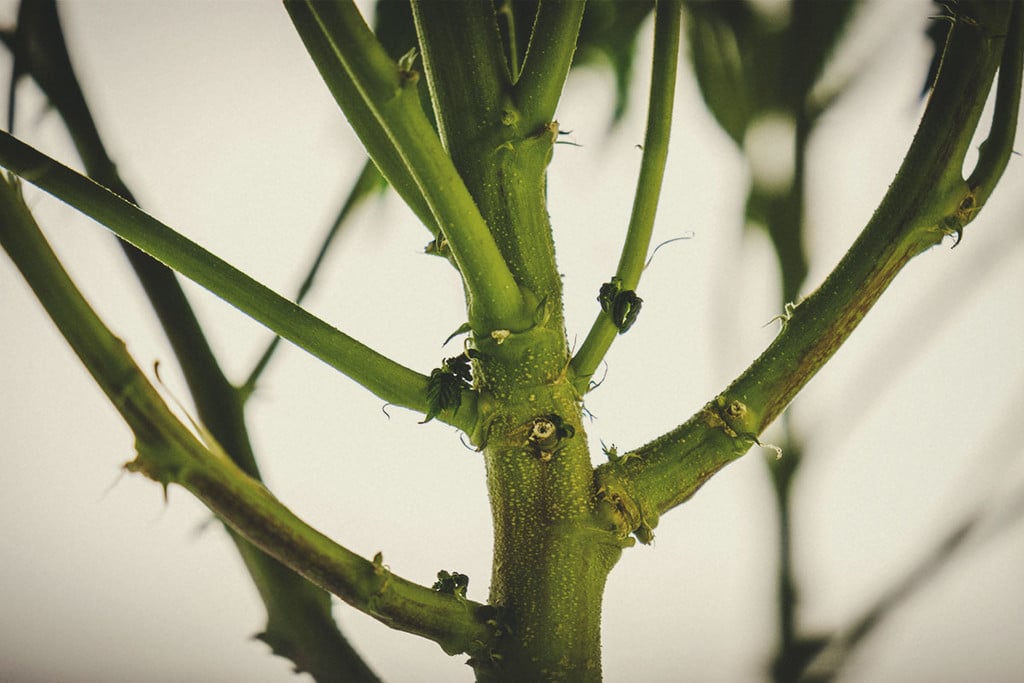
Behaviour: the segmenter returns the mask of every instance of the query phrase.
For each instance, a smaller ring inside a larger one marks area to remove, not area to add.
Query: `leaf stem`
[[[346,118],[381,173],[435,238],[440,234],[440,230],[423,194],[410,174],[395,145],[369,107],[363,100],[355,84],[341,63],[325,33],[308,5],[300,2],[287,2],[285,6],[310,56],[335,100],[339,103]]]
[[[983,207],[1005,169],[1013,152],[1014,139],[1020,107],[1022,72],[1024,68],[1024,1],[1016,0],[1010,22],[1010,27],[999,68],[995,104],[989,136],[981,146],[978,161],[967,182],[971,188],[976,188],[975,203],[979,210]]]
[[[268,328],[345,374],[387,402],[426,413],[426,377],[401,365],[364,345],[271,290],[113,193],[0,130],[0,164],[97,221],[121,237],[223,299]],[[475,405],[464,405],[456,416],[444,412],[437,418],[470,432],[475,421]]]
[[[39,230],[13,181],[5,177],[0,185],[0,241],[70,345],[136,436],[137,458],[126,466],[166,486],[175,482],[190,491],[248,541],[314,583],[389,626],[437,641],[448,653],[477,651],[491,638],[485,621],[491,611],[485,606],[434,591],[394,575],[381,561],[369,562],[321,534],[293,514],[256,480],[248,476],[216,447],[206,446],[172,414],[158,393],[128,353],[123,342],[111,333],[78,291]]]
[[[615,276],[623,290],[636,290],[644,267],[651,239],[667,159],[672,117],[679,50],[681,10],[679,0],[660,0],[656,7],[654,47],[646,133],[640,172],[628,229]],[[609,314],[601,310],[581,347],[572,360],[572,367],[577,378],[577,390],[586,392],[591,377],[610,347],[618,331]]]
[[[596,479],[606,491],[613,492],[629,515],[613,510],[621,531],[647,537],[661,514],[688,499],[712,475],[758,443],[758,435],[780,414],[796,394],[840,347],[907,262],[953,233],[958,233],[976,216],[975,193],[960,176],[965,155],[1001,59],[1011,8],[1008,4],[962,2],[956,6],[962,18],[954,24],[931,98],[905,160],[879,208],[845,256],[817,290],[796,307],[786,311],[783,329],[765,351],[726,389],[682,425],[622,458],[597,467]],[[1018,21],[1012,31],[1021,31]]]

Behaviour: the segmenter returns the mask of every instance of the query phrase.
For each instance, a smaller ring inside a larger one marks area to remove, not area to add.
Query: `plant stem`
[[[535,132],[551,122],[569,71],[586,2],[578,0],[540,0],[532,31],[520,74],[515,84],[515,99],[521,113],[523,130]]]
[[[1002,59],[999,70],[995,104],[989,136],[981,146],[978,161],[967,182],[971,188],[977,188],[975,201],[978,208],[984,205],[1005,169],[1012,154],[1021,98],[1022,69],[1024,69],[1024,1],[1016,0]]]
[[[455,157],[457,148],[480,147],[480,138],[502,119],[502,106],[507,108],[506,95],[511,86],[511,80],[501,49],[501,42],[494,8],[491,3],[473,2],[442,2],[414,0],[412,6],[427,81],[429,85],[440,138],[446,149]]]
[[[286,2],[285,6],[306,48],[328,88],[380,172],[436,239],[440,234],[440,229],[423,194],[410,173],[394,142],[388,135],[368,105],[364,102],[356,85],[343,66],[325,32],[307,3],[299,2]]]
[[[547,325],[561,334],[562,320],[561,281],[557,274],[551,226],[546,210],[546,169],[551,157],[556,129],[547,123],[538,129],[524,123],[511,95],[512,87],[500,46],[499,33],[493,9],[486,12],[482,4],[470,12],[465,4],[426,2],[414,6],[426,71],[435,103],[439,129],[456,168],[489,227],[490,233],[522,293],[530,315],[524,328],[506,328],[519,333],[536,323],[534,314],[540,306]],[[475,326],[477,334],[485,337],[499,328]]]
[[[426,377],[397,363],[369,348],[279,295],[111,192],[5,133],[0,131],[0,164],[99,222],[121,237],[223,299],[265,326],[348,376],[388,402],[426,413]],[[455,416],[446,411],[437,418],[466,431],[472,430],[476,418],[471,395],[466,395],[467,402]]]
[[[654,51],[646,133],[640,172],[627,234],[615,275],[622,290],[636,290],[647,256],[657,209],[667,157],[671,126],[679,48],[681,10],[679,0],[660,0],[656,5]],[[572,368],[576,376],[576,387],[582,394],[586,391],[592,376],[606,354],[618,332],[609,314],[601,311],[572,362]]]
[[[609,513],[620,533],[636,532],[643,541],[663,513],[686,500],[717,471],[746,452],[762,432],[842,344],[910,258],[939,243],[947,235],[958,232],[978,214],[974,199],[979,188],[970,188],[961,177],[963,161],[1000,60],[1012,5],[962,2],[956,7],[962,18],[954,24],[931,99],[907,155],[881,205],[851,248],[818,290],[785,315],[783,329],[773,343],[730,386],[685,423],[625,457],[598,467],[597,479],[608,493]]]
[[[494,529],[494,555],[489,603],[499,608],[499,621],[505,632],[495,645],[501,660],[474,662],[479,681],[600,680],[600,619],[602,595],[607,575],[620,557],[623,545],[614,535],[601,531],[594,517],[593,475],[576,392],[563,377],[554,381],[541,375],[536,365],[515,361],[531,354],[541,358],[546,348],[561,349],[543,328],[506,339],[500,346],[493,342],[479,343],[488,376],[508,382],[505,386],[489,385],[483,397],[488,407],[485,458]],[[538,441],[537,425],[548,426],[572,429]]]
[[[6,250],[70,345],[132,430],[136,439],[137,458],[125,466],[166,486],[175,483],[185,487],[252,544],[308,579],[389,626],[434,640],[448,653],[479,651],[489,643],[492,629],[485,623],[493,610],[459,597],[442,594],[393,575],[380,559],[367,561],[319,533],[297,517],[257,481],[244,473],[215,445],[205,445],[174,416],[126,350],[124,343],[110,332],[77,290],[34,222],[16,186],[6,179],[0,185],[0,245]]]
[[[291,660],[297,670],[308,672],[319,682],[343,679],[370,683],[378,679],[343,636],[333,618],[330,596],[273,558],[261,552],[229,527],[228,531],[267,610],[267,624],[260,636],[276,653]],[[162,325],[187,382],[201,423],[249,477],[260,478],[244,417],[241,394],[226,379],[175,275],[170,269],[123,240],[118,240]],[[54,1],[36,1],[22,3],[12,47],[19,70],[33,77],[62,117],[90,176],[133,203],[134,199],[108,154],[72,66]]]

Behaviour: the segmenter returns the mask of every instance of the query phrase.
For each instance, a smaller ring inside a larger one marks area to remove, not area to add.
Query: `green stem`
[[[540,0],[530,39],[520,75],[515,85],[515,98],[521,112],[523,129],[532,132],[538,131],[553,121],[555,111],[570,68],[586,3],[581,0]]]
[[[976,204],[979,208],[984,205],[1005,169],[1013,152],[1014,139],[1020,106],[1022,73],[1024,66],[1024,1],[1016,0],[1010,22],[1010,27],[999,70],[994,111],[989,135],[981,147],[978,161],[967,182],[971,188],[977,188]]]
[[[285,6],[307,50],[334,98],[380,172],[436,239],[440,230],[426,200],[409,171],[394,142],[388,135],[370,108],[363,100],[354,82],[344,68],[320,24],[307,4],[299,2],[288,2]]]
[[[493,238],[485,221],[422,109],[415,87],[418,76],[409,65],[403,68],[390,59],[352,2],[328,3],[292,0],[287,7],[300,6],[309,11],[335,55],[353,82],[363,103],[371,112],[400,155],[408,172],[425,198],[459,268],[470,296],[470,319],[478,329],[522,329],[528,325],[532,311],[527,311],[518,287]],[[315,30],[297,22],[300,32]],[[344,110],[348,105],[347,101],[339,101]]]
[[[636,290],[645,264],[652,234],[667,158],[671,126],[679,48],[681,10],[679,0],[661,0],[656,7],[654,50],[646,134],[640,172],[627,234],[615,276],[618,280],[622,290]],[[577,389],[582,393],[586,391],[592,376],[610,347],[618,331],[609,314],[601,311],[571,364],[577,378]]]
[[[907,262],[971,221],[977,213],[974,201],[978,188],[970,188],[960,175],[966,153],[999,63],[1012,7],[1001,3],[963,3],[956,7],[962,18],[953,26],[935,88],[907,156],[881,205],[846,255],[817,291],[786,314],[782,331],[762,355],[723,392],[682,425],[625,457],[598,467],[597,476],[610,502],[608,511],[620,533],[636,532],[643,540],[657,522],[659,515],[688,499],[706,480],[757,442],[757,437],[838,349]]]
[[[506,29],[507,44],[505,45],[508,63],[508,68],[513,82],[517,81],[521,72],[519,40],[516,17],[513,0],[501,0],[495,8],[496,16],[504,18]]]
[[[489,2],[444,2],[414,0],[412,6],[425,72],[432,97],[440,138],[459,168],[455,149],[480,146],[480,138],[500,122],[506,93],[511,87],[510,75],[501,50],[501,41],[494,8]]]
[[[168,338],[196,404],[199,417],[242,468],[250,475],[259,478],[258,468],[249,441],[235,389],[226,378],[173,271],[127,242],[118,240]],[[129,202],[136,203],[133,195],[120,176],[104,145],[69,58],[55,3],[42,0],[22,3],[19,12],[15,46],[15,57],[43,91],[63,120],[89,176]]]
[[[314,583],[393,628],[420,635],[439,643],[446,652],[477,652],[490,641],[490,630],[486,623],[492,611],[485,606],[425,588],[392,574],[379,558],[370,563],[316,531],[292,513],[257,481],[247,475],[215,446],[206,446],[176,418],[127,352],[123,342],[114,336],[89,306],[61,266],[24,204],[18,187],[5,179],[0,185],[0,241],[70,345],[135,434],[137,458],[126,466],[166,486],[175,482],[190,491],[248,541]]]
[[[440,129],[452,161],[484,218],[503,259],[521,290],[532,315],[540,308],[539,317],[558,334],[563,335],[561,280],[558,276],[551,227],[546,208],[546,169],[551,157],[556,129],[550,125],[537,130],[525,125],[509,94],[512,87],[500,44],[495,13],[483,3],[447,3],[425,2],[414,5],[417,26]],[[474,326],[475,333],[485,337],[500,328]],[[523,327],[506,329],[517,333],[539,322],[531,315]],[[565,358],[559,360],[559,372]]]
[[[297,670],[308,671],[317,681],[345,680],[370,682],[378,680],[341,633],[333,619],[330,596],[266,554],[262,553],[229,528],[229,533],[267,609],[267,625],[260,636],[277,654],[290,658]],[[123,240],[118,241],[142,285],[169,340],[195,402],[199,419],[235,462],[251,477],[260,478],[244,418],[241,396],[225,377],[173,271]],[[131,192],[120,177],[104,145],[69,58],[54,1],[22,2],[12,49],[23,72],[33,77],[62,117],[90,176],[133,203]]]
[[[489,602],[499,609],[499,620],[506,633],[497,643],[498,666],[486,661],[475,664],[479,681],[600,680],[600,619],[603,590],[608,574],[620,556],[623,544],[611,534],[600,531],[594,519],[593,475],[577,395],[566,380],[529,381],[540,374],[534,365],[520,362],[518,379],[507,373],[515,386],[496,387],[484,454],[494,527],[494,558]],[[551,341],[541,329],[520,336],[537,336],[535,340],[511,338],[501,345],[485,345],[484,357],[506,354],[509,362],[526,357],[525,348],[538,355]],[[552,428],[545,440],[535,439],[538,424]],[[556,421],[560,429],[571,428],[560,433],[553,430]]]
[[[284,298],[109,191],[4,132],[0,132],[0,164],[104,225],[121,237],[218,296],[284,338],[298,345],[390,403],[426,413],[426,377],[397,363],[362,344]],[[443,412],[438,418],[470,432],[476,420],[473,405],[463,405],[456,416]]]

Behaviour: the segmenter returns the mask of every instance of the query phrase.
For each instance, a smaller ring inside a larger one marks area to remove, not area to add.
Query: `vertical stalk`
[[[454,164],[484,218],[491,233],[517,284],[524,290],[525,302],[530,311],[546,299],[549,324],[556,329],[561,326],[561,281],[557,274],[550,222],[546,210],[546,169],[551,157],[558,126],[549,120],[525,122],[500,47],[500,36],[494,9],[475,3],[416,2],[414,14],[441,137]],[[544,109],[553,111],[561,89],[561,82],[553,92],[536,93],[531,102],[543,96],[553,98]],[[572,47],[576,36],[557,33],[560,40]],[[546,20],[564,22],[564,16],[549,16]],[[489,334],[492,330],[477,329],[477,333]],[[535,323],[526,319],[526,327]]]
[[[606,578],[621,554],[622,545],[612,535],[600,532],[594,519],[592,473],[575,392],[566,380],[537,384],[521,381],[534,370],[527,366],[506,400],[496,400],[484,453],[494,526],[494,560],[489,603],[497,607],[504,634],[497,640],[496,661],[476,665],[479,681],[571,680],[600,681],[600,623],[602,599]],[[534,340],[507,339],[500,347],[507,363],[527,349],[543,348],[544,334],[537,333]],[[485,352],[496,365],[496,344],[484,344]]]
[[[667,157],[673,109],[680,36],[680,2],[676,0],[661,0],[657,5],[655,15],[654,53],[643,157],[627,234],[615,275],[622,290],[633,290],[637,288],[647,255],[653,229]],[[583,393],[619,331],[608,313],[602,311],[598,315],[582,345],[572,361],[572,368],[577,378],[577,389]]]
[[[518,105],[527,101],[534,116],[551,116],[566,74],[536,72],[513,89],[503,57],[493,41],[498,32],[494,13],[477,7],[461,14],[444,3],[423,2],[415,4],[415,18],[442,139],[533,314],[525,328],[508,330],[474,329],[481,431],[494,529],[494,559],[489,603],[497,607],[503,631],[489,660],[473,660],[479,681],[600,680],[600,607],[606,578],[622,551],[618,540],[595,530],[593,475],[582,427],[578,394],[567,379],[568,349],[564,328],[561,285],[546,206],[546,173],[558,127],[549,119],[526,118]],[[548,3],[548,12],[539,13],[526,63],[538,70],[543,63],[568,65],[582,6],[575,3]],[[453,46],[455,26],[464,39]]]

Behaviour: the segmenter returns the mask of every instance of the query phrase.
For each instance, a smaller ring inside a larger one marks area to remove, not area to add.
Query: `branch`
[[[16,186],[6,178],[0,185],[0,245],[6,250],[68,342],[136,436],[137,458],[125,466],[164,485],[176,483],[190,491],[244,538],[312,582],[387,625],[434,640],[448,653],[480,651],[489,642],[491,609],[457,596],[445,595],[392,574],[378,557],[371,563],[324,536],[297,517],[257,481],[240,470],[215,443],[204,444],[175,417],[126,351],[123,342],[113,335],[85,301],[59,263],[30,214]]]
[[[521,72],[515,86],[515,98],[521,111],[523,128],[527,131],[539,130],[553,120],[555,110],[570,68],[586,3],[579,0],[540,0]],[[510,46],[510,50],[515,50],[515,46]]]
[[[332,616],[330,596],[249,543],[231,529],[227,529],[267,610],[267,623],[260,636],[276,654],[290,658],[297,670],[309,672],[317,681],[335,680],[341,676],[351,681],[377,681],[376,677],[342,635]],[[195,403],[199,420],[247,475],[259,479],[259,473],[244,418],[242,397],[224,376],[176,276],[170,269],[123,240],[118,241],[137,276],[169,340]],[[11,88],[20,74],[28,74],[36,81],[63,120],[90,176],[130,201],[135,202],[107,152],[70,61],[54,1],[23,2],[19,9],[17,29],[10,46],[19,65]]]
[[[786,309],[781,333],[756,361],[725,390],[684,424],[634,452],[597,468],[597,481],[619,532],[648,539],[659,515],[685,501],[718,470],[745,453],[798,392],[834,354],[910,258],[939,243],[946,235],[957,234],[977,215],[976,196],[990,193],[998,175],[986,177],[986,187],[971,187],[961,177],[963,162],[1001,57],[1009,68],[1019,57],[1021,22],[1015,22],[1010,43],[1019,54],[1003,49],[1012,6],[1006,3],[958,3],[958,18],[952,30],[935,88],[906,158],[877,211],[844,258],[816,292],[798,306]]]
[[[618,283],[619,291],[634,291],[637,287],[646,261],[659,199],[668,152],[679,50],[681,12],[679,0],[661,0],[656,6],[654,47],[647,124],[640,172],[627,234],[613,283]],[[600,312],[585,340],[571,363],[577,379],[577,390],[584,393],[594,372],[607,352],[620,328],[614,321],[610,310]]]
[[[1014,3],[1008,36],[999,70],[995,104],[989,137],[981,145],[977,163],[967,182],[970,187],[977,188],[976,204],[979,208],[984,205],[1005,169],[1012,153],[1020,105],[1022,73],[1024,58],[1024,2],[1018,0]]]
[[[387,402],[426,413],[426,377],[397,363],[362,344],[261,284],[113,193],[4,132],[0,132],[0,164],[102,224],[116,234],[223,299],[282,337],[294,343],[354,380]],[[438,418],[470,433],[475,422],[475,406],[464,406],[457,415],[442,413]]]
[[[524,329],[530,326],[533,310],[525,307],[518,286],[500,252],[485,221],[422,109],[415,87],[418,77],[409,64],[399,65],[390,59],[351,2],[325,3],[308,0],[289,0],[286,5],[299,32],[329,46],[336,67],[344,70],[355,89],[355,108],[351,92],[338,102],[348,116],[351,108],[356,116],[368,110],[373,115],[379,131],[386,135],[401,158],[407,172],[421,192],[454,257],[469,293],[470,318],[479,329]]]
[[[257,464],[242,423],[242,415],[235,388],[228,382],[211,350],[204,333],[173,271],[125,241],[118,240],[164,330],[182,370],[202,422],[210,428],[240,466],[250,475],[259,478]],[[104,145],[69,58],[55,3],[40,0],[33,2],[23,2],[19,8],[18,25],[11,48],[22,73],[33,78],[62,119],[90,178],[132,203],[136,201],[118,172]]]
[[[306,4],[292,2],[285,5],[309,54],[337,103],[344,103],[343,113],[383,176],[436,239],[440,230],[425,198],[407,168],[395,145],[362,98],[357,87],[341,64],[323,30]]]
[[[414,0],[412,6],[424,67],[432,98],[441,140],[459,169],[458,149],[480,151],[480,136],[502,121],[502,108],[510,109],[511,103],[504,100],[512,82],[505,60],[501,52],[501,39],[493,4],[480,2],[437,2],[433,0]]]

